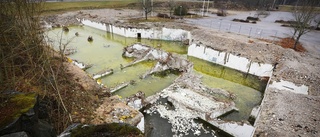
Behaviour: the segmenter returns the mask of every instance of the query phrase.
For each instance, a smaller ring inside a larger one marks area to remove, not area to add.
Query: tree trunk
[[[292,36],[292,39],[296,39],[295,38],[297,31],[298,30],[294,29],[294,32]]]
[[[294,50],[298,50],[296,49],[298,44],[298,43],[301,36],[300,34],[296,39],[294,44],[294,48],[293,46]]]
[[[146,9],[145,14],[145,18],[147,21],[147,17],[148,15],[147,16],[148,13]]]

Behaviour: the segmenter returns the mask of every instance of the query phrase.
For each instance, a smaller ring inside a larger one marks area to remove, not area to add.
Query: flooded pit
[[[224,89],[236,95],[236,97],[234,100],[236,106],[239,110],[239,112],[234,112],[230,113],[222,118],[222,119],[226,120],[239,121],[248,119],[251,112],[252,108],[260,104],[262,100],[264,89],[266,86],[266,81],[260,81],[257,76],[254,76],[250,74],[245,74],[233,69],[232,69],[219,65],[200,59],[194,57],[188,56],[188,60],[192,61],[194,64],[194,69],[198,74],[202,76],[202,80],[203,84],[209,87],[214,88],[219,88]]]
[[[78,51],[76,53],[68,56],[70,58],[82,62],[89,64],[93,64],[92,68],[85,70],[91,75],[97,73],[102,70],[107,69],[112,69],[115,71],[112,75],[102,78],[101,80],[104,85],[111,88],[116,86],[123,82],[127,82],[133,79],[136,83],[133,85],[129,85],[128,87],[121,90],[115,93],[123,97],[129,96],[139,91],[143,91],[148,96],[160,91],[170,85],[177,76],[178,75],[170,74],[164,77],[150,76],[145,79],[141,80],[139,77],[149,70],[156,63],[153,61],[146,61],[124,69],[122,71],[120,68],[120,64],[125,65],[130,63],[133,59],[127,58],[122,58],[122,52],[124,47],[138,42],[139,41],[144,44],[165,50],[169,52],[173,52],[179,54],[186,54],[187,50],[186,46],[183,46],[181,42],[173,42],[157,40],[142,39],[140,40],[132,38],[127,38],[116,35],[113,35],[109,33],[89,27],[83,26],[75,26],[69,28],[69,32],[63,32],[61,28],[53,29],[47,33],[48,37],[54,42],[53,45],[55,45],[55,49],[58,50],[59,40],[62,36],[61,42],[64,43],[71,41],[67,46],[68,49],[75,49]],[[90,36],[94,37],[92,42],[88,42],[87,39]],[[80,36],[74,36],[77,31]]]
[[[60,38],[62,37],[62,43],[67,43],[68,39],[72,41],[67,45],[67,48],[77,49],[76,53],[68,56],[69,58],[94,65],[85,71],[92,75],[104,69],[112,69],[115,71],[112,75],[102,78],[101,80],[104,85],[111,88],[116,86],[123,82],[134,80],[135,84],[129,86],[114,93],[123,97],[127,97],[139,91],[145,92],[146,96],[152,95],[171,85],[178,75],[172,74],[162,77],[151,75],[144,79],[140,79],[139,77],[149,71],[155,63],[154,61],[146,61],[124,69],[120,69],[120,64],[125,65],[130,63],[133,59],[122,57],[122,52],[124,47],[139,42],[143,44],[162,49],[168,52],[173,52],[186,57],[187,51],[187,47],[183,46],[181,42],[175,42],[156,40],[143,39],[127,38],[109,33],[89,27],[74,26],[69,28],[69,32],[62,32],[62,28],[54,29],[48,32],[48,37],[55,41],[56,49]],[[224,89],[236,95],[235,103],[240,112],[233,112],[223,117],[224,120],[240,121],[244,121],[248,120],[252,108],[260,104],[266,84],[266,82],[260,81],[259,77],[246,73],[245,73],[206,61],[189,56],[187,58],[194,63],[194,69],[196,73],[203,76],[202,79],[203,84],[209,87]],[[94,37],[92,42],[87,41],[88,36]],[[74,36],[77,31],[80,36]]]

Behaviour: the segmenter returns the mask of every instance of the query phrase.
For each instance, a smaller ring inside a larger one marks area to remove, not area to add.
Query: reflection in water
[[[259,91],[263,92],[266,86],[267,82],[267,80],[260,80],[260,78],[251,74],[247,73],[243,73],[243,72],[220,65],[206,61],[190,56],[188,56],[188,60],[189,60],[194,63],[194,69],[201,72],[209,75],[215,77],[223,79],[236,83],[247,86]]]
[[[251,112],[252,108],[260,104],[261,103],[264,89],[266,86],[266,81],[260,81],[258,77],[250,74],[241,73],[241,72],[219,65],[189,56],[188,55],[188,59],[194,63],[194,68],[198,74],[202,75],[202,80],[203,84],[213,88],[219,88],[224,89],[236,95],[236,99],[234,101],[236,105],[240,112],[233,112],[222,118],[228,120],[232,120],[239,121],[248,119]]]

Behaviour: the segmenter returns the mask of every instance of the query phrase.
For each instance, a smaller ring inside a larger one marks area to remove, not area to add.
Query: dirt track
[[[278,64],[273,74],[272,80],[278,80],[282,79],[293,82],[297,84],[303,84],[309,86],[309,95],[296,94],[285,91],[279,91],[275,89],[271,89],[267,90],[260,117],[257,123],[256,136],[320,136],[319,124],[320,116],[318,115],[320,112],[319,108],[320,82],[320,59],[319,54],[312,54],[309,52],[300,53],[290,49],[284,49],[276,45],[244,36],[235,34],[220,32],[219,31],[192,25],[179,20],[178,22],[155,23],[144,23],[139,25],[138,27],[145,26],[149,27],[162,26],[173,28],[181,28],[191,31],[193,36],[193,40],[200,42],[215,49],[231,53],[248,58],[254,61],[273,64],[278,63]],[[65,25],[72,24],[78,24],[75,18],[87,18],[94,21],[111,23],[119,26],[133,25],[126,21],[127,18],[136,17],[141,17],[141,13],[133,10],[122,10],[101,9],[99,10],[95,10],[73,12],[46,18],[50,22],[55,19],[55,24],[61,24]],[[254,42],[249,42],[250,40]]]

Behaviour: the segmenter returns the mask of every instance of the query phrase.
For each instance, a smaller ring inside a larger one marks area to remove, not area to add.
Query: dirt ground
[[[200,42],[217,50],[229,52],[239,56],[245,57],[254,61],[263,63],[278,64],[274,70],[271,80],[276,81],[281,79],[292,82],[298,85],[304,84],[309,87],[309,95],[296,94],[286,91],[281,91],[274,89],[268,89],[265,94],[265,98],[262,104],[262,111],[256,124],[257,130],[256,128],[255,136],[320,136],[320,127],[319,123],[320,117],[320,111],[319,106],[320,96],[320,54],[312,52],[297,52],[291,49],[285,49],[277,45],[256,39],[236,34],[221,32],[212,29],[185,23],[183,20],[177,20],[173,22],[151,23],[145,23],[135,24],[134,27],[158,27],[179,28],[191,31],[193,37],[192,42]],[[129,18],[137,18],[142,17],[142,13],[138,11],[126,9],[121,10],[105,9],[100,9],[98,10],[84,10],[46,17],[48,23],[64,25],[79,24],[75,18],[85,18],[93,21],[109,23],[120,26],[134,26],[125,20]]]

